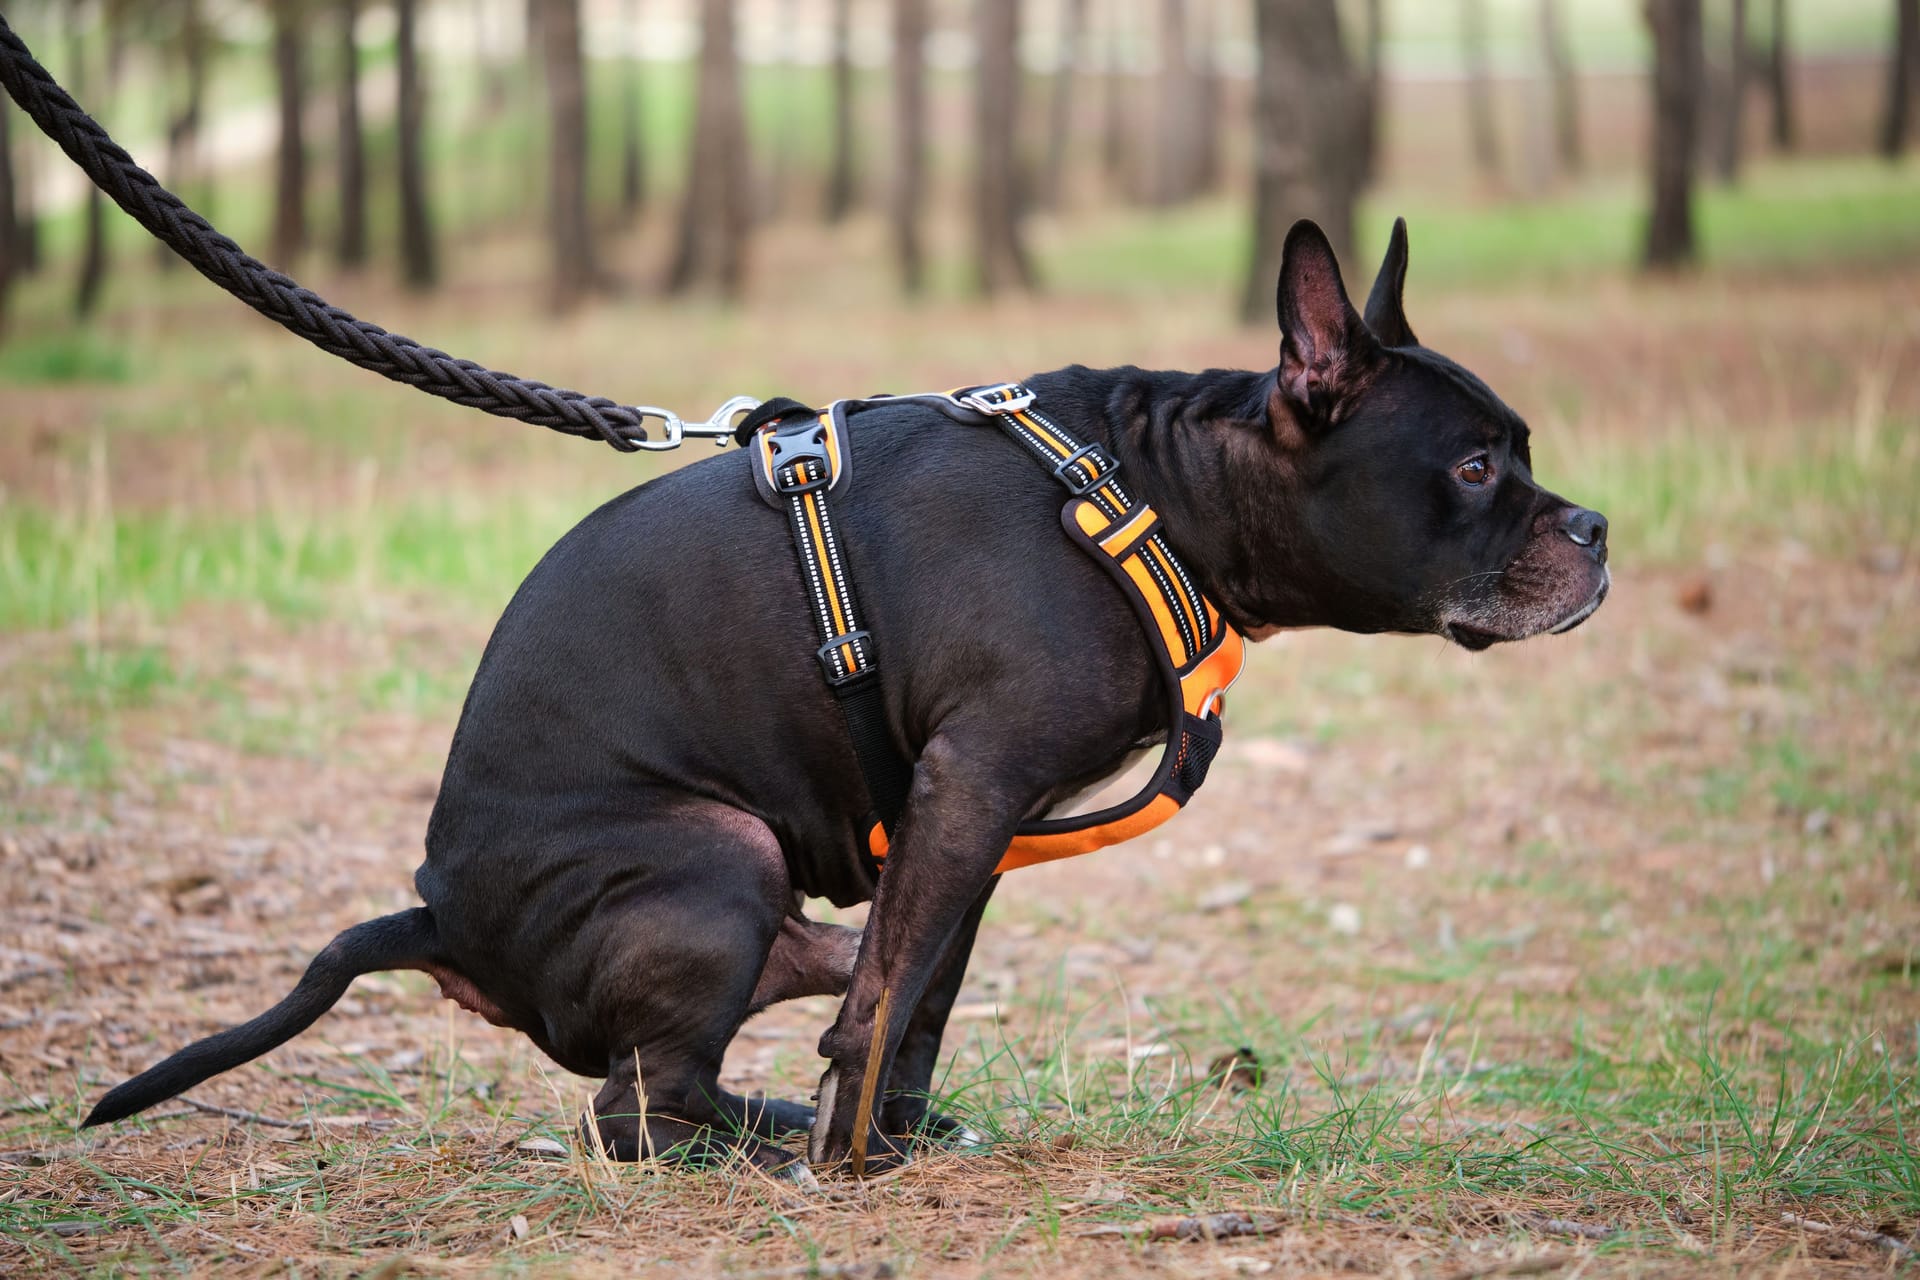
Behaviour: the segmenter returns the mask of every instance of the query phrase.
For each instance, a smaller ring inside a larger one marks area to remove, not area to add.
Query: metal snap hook
[[[723,447],[733,435],[738,417],[759,407],[762,402],[751,396],[737,395],[722,403],[707,420],[689,423],[671,410],[655,406],[637,405],[626,407],[643,420],[650,418],[660,421],[663,425],[660,438],[627,438],[637,449],[649,451],[668,451],[679,447],[689,438],[712,438],[717,446]]]

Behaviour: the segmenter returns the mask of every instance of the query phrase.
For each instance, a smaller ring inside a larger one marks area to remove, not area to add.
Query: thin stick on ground
[[[1865,1229],[1826,1224],[1791,1213],[1783,1213],[1780,1218],[1783,1224],[1816,1234],[1835,1234],[1857,1242],[1871,1244],[1889,1251],[1900,1257],[1909,1257],[1915,1254],[1913,1247],[1903,1241],[1883,1233]]]
[[[1606,1224],[1588,1223],[1529,1212],[1509,1215],[1510,1220],[1535,1230],[1596,1240],[1609,1239],[1617,1233],[1617,1229]]]
[[[888,1032],[891,988],[883,986],[876,1008],[873,1031],[855,1117],[851,1151],[852,1169],[856,1178],[864,1178],[867,1143],[873,1105]]]
[[[259,1113],[202,1102],[188,1097],[182,1097],[181,1102],[194,1110],[235,1120],[260,1124],[264,1126],[287,1129],[312,1129],[316,1122],[310,1119],[290,1120],[264,1115]]]

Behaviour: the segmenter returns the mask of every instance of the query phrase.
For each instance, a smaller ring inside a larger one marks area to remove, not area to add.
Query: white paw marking
[[[830,1067],[822,1079],[816,1101],[816,1117],[809,1136],[809,1161],[816,1164],[823,1163],[828,1131],[832,1116],[838,1081],[836,1069]]]

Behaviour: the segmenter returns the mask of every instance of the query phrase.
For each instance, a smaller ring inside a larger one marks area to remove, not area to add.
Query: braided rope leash
[[[356,317],[246,253],[145,171],[59,86],[0,15],[0,84],[28,116],[125,212],[208,279],[299,337],[360,367],[455,403],[577,436],[596,437],[619,451],[675,448],[685,435],[709,436],[723,444],[732,430],[732,418],[758,403],[743,396],[727,401],[708,423],[687,425],[669,411],[649,406],[626,405],[490,369],[423,345]],[[642,422],[647,416],[663,421],[664,438],[650,441]]]

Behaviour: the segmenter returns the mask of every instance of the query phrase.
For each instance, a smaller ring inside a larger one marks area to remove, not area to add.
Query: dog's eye
[[[1473,487],[1478,487],[1486,483],[1490,474],[1488,463],[1484,457],[1476,457],[1460,464],[1455,470],[1456,477],[1461,483]]]

